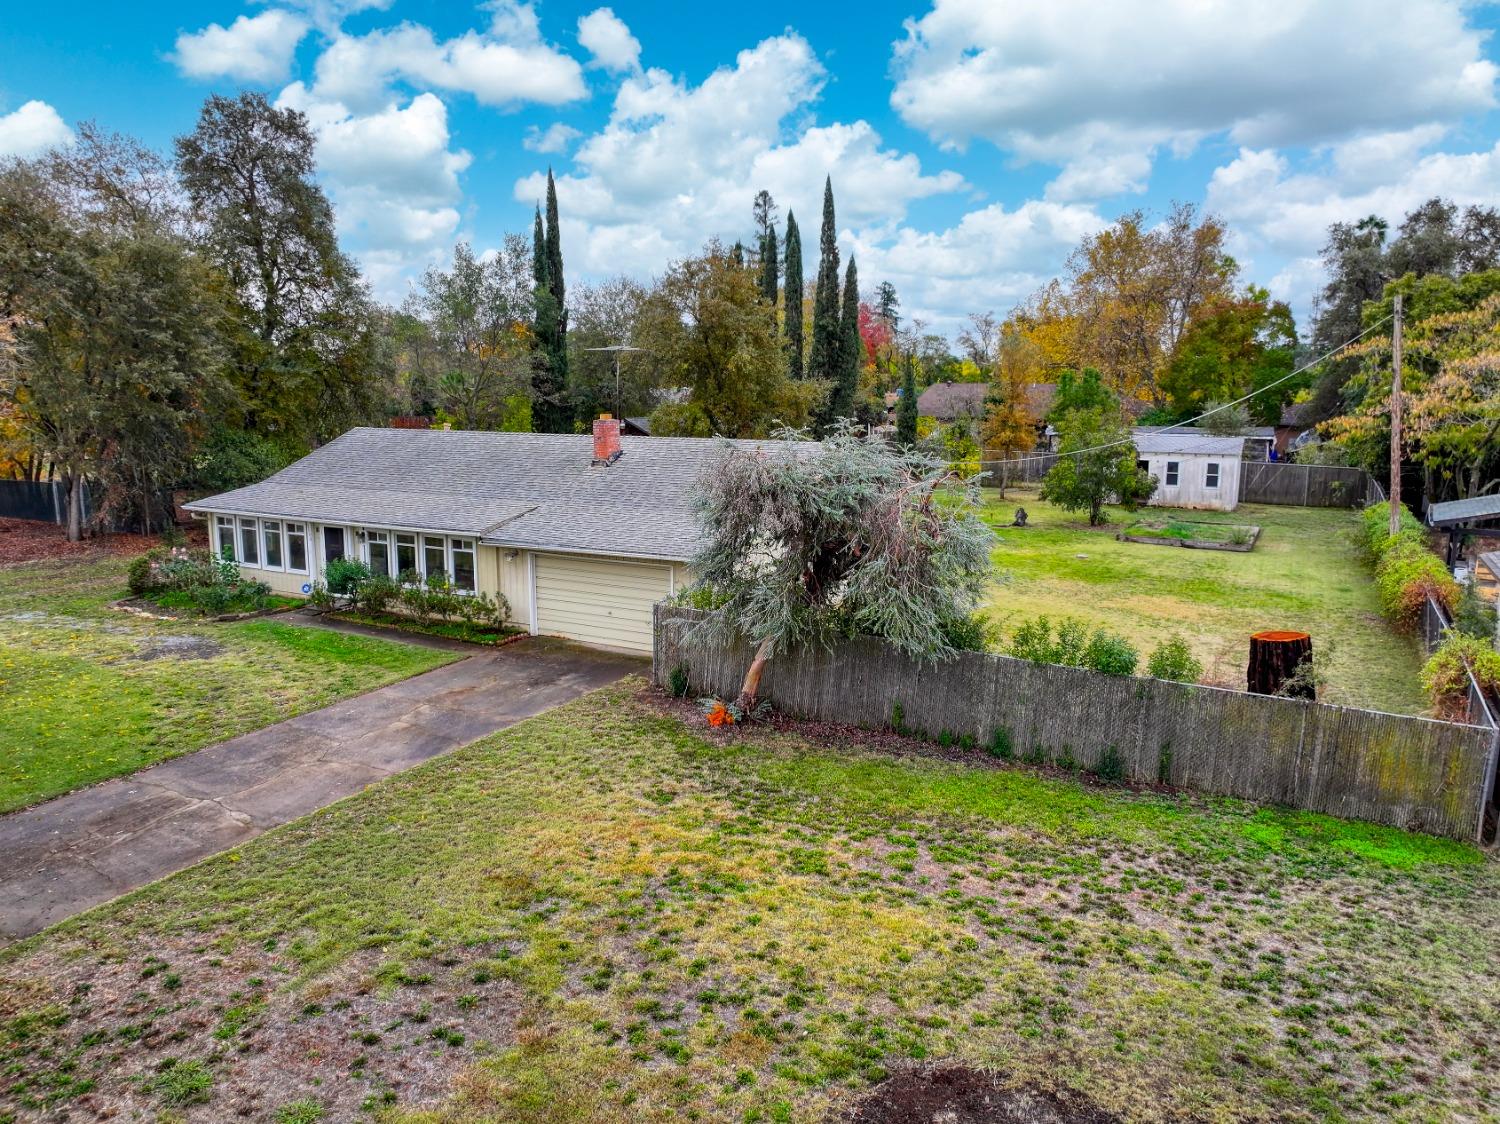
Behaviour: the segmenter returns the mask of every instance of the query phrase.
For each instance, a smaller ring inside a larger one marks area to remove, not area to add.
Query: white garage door
[[[653,604],[671,594],[671,568],[665,565],[626,562],[582,556],[537,555],[535,559],[535,598],[538,633],[565,637],[585,643],[650,654],[653,648]]]

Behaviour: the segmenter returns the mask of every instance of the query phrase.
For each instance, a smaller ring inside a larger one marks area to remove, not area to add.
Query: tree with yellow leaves
[[[985,401],[986,411],[981,433],[985,455],[1001,461],[995,474],[1000,498],[1004,499],[1012,471],[1009,461],[1035,448],[1037,418],[1033,415],[1029,390],[1041,373],[1043,361],[1041,349],[1017,331],[1002,332],[997,349],[997,357]]]

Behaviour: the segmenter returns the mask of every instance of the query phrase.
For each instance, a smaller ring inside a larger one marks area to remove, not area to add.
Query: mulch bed
[[[888,1079],[837,1118],[843,1124],[1006,1124],[1114,1124],[1117,1118],[1078,1098],[1066,1097],[1024,1086],[1007,1088],[1000,1077],[964,1066],[947,1066],[908,1072]]]
[[[76,543],[67,542],[65,527],[47,522],[0,517],[0,565],[70,557],[105,554],[135,556],[159,544],[160,536],[117,533],[109,533],[86,538]],[[206,533],[202,527],[195,526],[186,533],[192,546],[206,545]]]

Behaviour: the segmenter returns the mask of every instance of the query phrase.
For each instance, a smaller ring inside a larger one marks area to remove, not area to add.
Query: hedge
[[[1389,534],[1389,503],[1383,502],[1369,507],[1363,513],[1364,547],[1375,568],[1376,585],[1383,611],[1397,626],[1414,630],[1421,622],[1425,601],[1430,597],[1451,612],[1458,602],[1459,587],[1440,558],[1428,549],[1426,528],[1403,507],[1398,534]]]

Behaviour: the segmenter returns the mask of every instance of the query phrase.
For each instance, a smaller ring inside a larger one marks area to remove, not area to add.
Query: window
[[[221,557],[231,561],[235,560],[236,555],[235,544],[235,523],[233,518],[228,516],[216,516],[219,551]]]
[[[424,562],[424,574],[429,576],[447,571],[445,548],[445,540],[440,537],[424,536],[423,540]]]
[[[1206,466],[1205,477],[1205,487],[1209,489],[1218,489],[1220,480],[1220,464],[1216,462],[1208,462]]]
[[[390,552],[387,532],[379,531],[368,532],[367,541],[368,560],[371,571],[376,575],[384,577],[390,576]]]
[[[257,525],[255,519],[240,519],[240,532],[241,560],[244,565],[251,566],[259,566],[259,553],[257,539]]]
[[[307,562],[307,545],[305,525],[298,523],[287,523],[286,528],[287,568],[292,571],[306,573],[308,569]]]
[[[1170,460],[1166,462],[1165,485],[1174,487],[1178,485],[1179,481],[1179,462]]]
[[[1138,459],[1136,465],[1139,472],[1143,475],[1149,474],[1150,470],[1150,465],[1148,460],[1144,459]]]
[[[282,529],[279,521],[267,520],[262,522],[262,536],[264,551],[264,563],[266,569],[283,569]]]
[[[396,567],[398,576],[418,571],[416,535],[396,533],[395,537]]]
[[[452,549],[453,582],[456,589],[471,592],[475,591],[475,549],[473,540],[455,539],[451,543]]]

